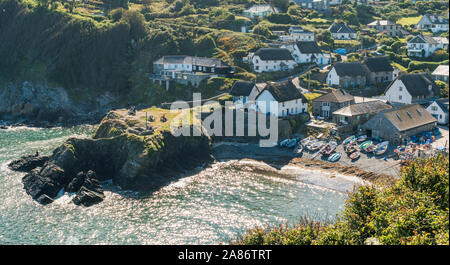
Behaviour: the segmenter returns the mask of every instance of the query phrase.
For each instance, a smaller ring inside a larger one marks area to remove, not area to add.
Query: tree
[[[286,11],[288,10],[289,4],[290,3],[289,0],[272,0],[272,4],[276,7],[280,9],[285,12]]]
[[[445,98],[449,97],[449,87],[447,83],[439,80],[437,80],[435,81],[436,85],[440,88],[440,96],[441,98]]]

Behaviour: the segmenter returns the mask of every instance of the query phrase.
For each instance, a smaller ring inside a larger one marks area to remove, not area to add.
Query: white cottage
[[[449,121],[449,100],[450,99],[446,98],[444,99],[440,99],[432,101],[426,108],[426,109],[431,115],[435,117],[438,123],[444,125],[448,125]]]
[[[297,63],[306,63],[311,62],[315,63],[319,65],[325,65],[331,63],[330,57],[325,55],[315,41],[299,41],[292,45],[292,54],[294,58]]]
[[[267,85],[266,83],[257,83],[249,81],[236,81],[233,86],[230,93],[232,96],[232,100],[236,108],[247,107],[253,104],[256,98]]]
[[[408,56],[423,57],[428,57],[432,54],[439,49],[448,49],[449,42],[447,38],[443,37],[435,37],[419,34],[407,42],[407,52]]]
[[[261,48],[254,53],[249,53],[248,58],[253,67],[253,71],[259,73],[264,72],[285,71],[294,69],[296,63],[291,53],[288,49],[282,48]]]
[[[267,85],[262,91],[256,98],[256,103],[258,111],[263,113],[267,115],[275,115],[279,117],[283,117],[307,112],[308,106],[307,100],[301,92],[297,88],[292,82],[292,80],[282,82],[269,82]],[[271,102],[276,102],[277,107],[275,109],[271,109]]]
[[[420,103],[426,102],[432,99],[438,98],[440,94],[440,89],[434,82],[431,76],[427,73],[417,73],[415,74],[409,74],[401,75],[390,84],[387,88],[385,92],[384,99],[390,102],[401,103],[403,104]]]
[[[295,41],[314,41],[314,33],[310,31],[306,30],[299,26],[293,26],[289,28],[289,34],[292,40]]]
[[[357,33],[346,24],[348,23],[334,23],[327,29],[330,31],[333,38],[333,39],[342,40],[347,40],[356,39],[357,37]]]

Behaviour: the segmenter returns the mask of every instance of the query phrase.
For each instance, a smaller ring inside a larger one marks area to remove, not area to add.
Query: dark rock
[[[84,186],[82,186],[80,190],[77,193],[74,199],[73,198],[73,203],[77,205],[82,205],[86,207],[88,207],[101,202],[104,198],[105,197],[103,192],[101,189],[95,190],[90,190]]]
[[[81,187],[78,191],[73,201],[77,205],[82,205],[88,207],[103,201],[104,197],[105,197],[103,191],[94,171],[90,170],[84,175],[84,181]],[[82,171],[77,176],[82,174]]]
[[[51,199],[56,197],[59,191],[63,188],[63,184],[61,182],[64,178],[64,172],[62,169],[51,163],[47,163],[44,168],[36,168],[34,169],[23,177],[22,182],[27,193],[34,199],[41,203],[46,204],[51,202],[46,198],[41,195],[45,195]]]
[[[35,168],[40,167],[41,167],[49,160],[49,156],[42,156],[28,155],[20,158],[9,163],[8,166],[11,169],[15,171],[28,172]]]
[[[75,176],[77,177],[73,178],[67,186],[66,189],[67,192],[77,192],[82,186],[85,181],[86,177],[85,173],[84,172],[80,172]]]

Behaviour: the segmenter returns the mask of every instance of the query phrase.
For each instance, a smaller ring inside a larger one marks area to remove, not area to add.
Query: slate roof
[[[301,92],[296,87],[292,82],[290,79],[289,81],[279,82],[269,82],[263,91],[267,89],[278,102],[284,102],[297,99],[302,99],[302,102],[307,102],[307,100]]]
[[[366,71],[362,64],[358,62],[337,62],[333,67],[338,75],[339,76],[364,76],[366,75]]]
[[[334,112],[332,113],[336,115],[347,116],[354,116],[359,115],[376,113],[382,111],[393,108],[392,107],[392,106],[381,101],[377,100],[378,101],[371,101],[355,104],[353,104],[349,106],[344,107]]]
[[[296,44],[299,50],[302,54],[320,53],[322,52],[320,48],[317,43],[318,42],[312,41],[300,41],[296,43]]]
[[[449,24],[448,19],[445,18],[439,15],[427,14],[426,14],[420,19],[423,20],[427,18],[433,24]]]
[[[390,59],[389,61],[388,57],[368,57],[365,61],[364,63],[371,72],[390,72],[394,70],[390,63]]]
[[[293,32],[292,31],[296,33],[312,33],[312,32],[305,29],[300,26],[291,26],[289,30],[289,31]]]
[[[413,97],[417,97],[421,96],[425,97],[435,97],[440,95],[440,88],[436,85],[431,76],[427,73],[416,73],[414,74],[405,74],[398,77],[388,86],[385,92],[398,80],[402,81],[402,82],[409,93]],[[431,91],[428,89],[431,84]]]
[[[432,75],[449,76],[449,65],[439,65],[432,73]]]
[[[246,81],[236,81],[232,87],[230,94],[233,96],[249,96],[255,84],[254,82]]]
[[[449,42],[447,38],[443,37],[434,37],[427,35],[423,35],[419,34],[407,42],[410,43],[420,43],[439,44],[448,44]]]
[[[261,48],[255,52],[254,57],[255,55],[259,56],[261,60],[294,60],[291,53],[288,49],[282,48]]]
[[[229,67],[229,65],[219,59],[200,57],[181,55],[171,55],[167,56],[164,56],[153,62],[156,64],[192,64],[201,66],[212,67]]]
[[[357,33],[349,27],[344,23],[334,23],[329,27],[329,31],[332,33]]]
[[[421,106],[417,104],[408,105],[404,106],[391,110],[387,111],[382,114],[397,130],[401,132],[405,131],[425,125],[436,122],[436,119],[427,111]]]
[[[344,90],[340,89],[335,89],[330,92],[324,95],[318,97],[312,100],[314,103],[314,101],[321,102],[330,102],[341,103],[350,101],[354,100],[354,97],[350,94]]]

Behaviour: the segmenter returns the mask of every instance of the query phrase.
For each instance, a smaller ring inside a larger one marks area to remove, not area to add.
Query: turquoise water
[[[110,183],[104,183],[106,199],[101,203],[89,208],[75,206],[68,195],[62,196],[50,205],[42,206],[33,201],[24,191],[21,179],[24,174],[10,171],[6,166],[7,162],[22,155],[38,151],[48,154],[66,139],[73,136],[88,137],[93,133],[92,127],[81,126],[68,129],[37,129],[19,128],[0,131],[0,244],[216,244],[220,242],[227,243],[249,227],[297,222],[301,216],[307,215],[319,219],[332,219],[343,207],[346,196],[345,190],[350,190],[358,180],[343,176],[331,176],[327,173],[291,167],[285,167],[272,174],[262,175],[251,172],[253,167],[272,169],[268,165],[249,161],[232,161],[215,163],[210,167],[188,175],[151,194],[141,194],[134,192],[121,190]]]

